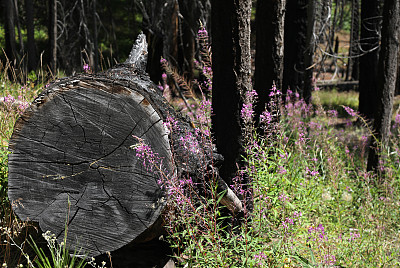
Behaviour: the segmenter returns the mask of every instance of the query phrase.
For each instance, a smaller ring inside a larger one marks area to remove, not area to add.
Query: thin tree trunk
[[[375,112],[377,93],[377,73],[380,31],[379,23],[380,19],[380,4],[383,0],[361,0],[361,31],[360,36],[361,48],[361,52],[366,54],[360,57],[359,62],[359,112],[368,119],[373,119]]]
[[[25,0],[26,17],[27,39],[28,62],[28,71],[36,70],[37,64],[36,51],[36,47],[34,35],[34,11],[33,0]]]
[[[354,80],[353,73],[353,69],[356,68],[357,62],[357,58],[353,57],[359,54],[358,45],[357,41],[359,40],[359,0],[353,0],[352,3],[352,10],[351,25],[350,44],[348,56],[349,56],[348,61],[346,73],[346,81],[351,80],[349,79]]]
[[[9,61],[13,63],[15,59],[16,59],[18,54],[17,55],[15,36],[15,27],[14,20],[15,18],[13,5],[13,0],[6,0],[4,1],[5,5],[4,13],[5,23],[5,49],[6,55]]]
[[[242,94],[251,89],[250,36],[250,28],[251,0],[231,0],[227,1],[211,0],[212,48],[213,61],[212,65],[213,73],[213,84],[212,105],[213,109],[212,122],[213,131],[218,151],[223,155],[225,159],[223,165],[220,170],[221,177],[229,182],[237,175],[238,167],[243,161],[241,156],[244,152],[242,137],[240,111],[243,105]]]
[[[304,100],[308,103],[310,103],[313,86],[313,72],[314,68],[313,65],[313,61],[315,49],[315,43],[314,32],[315,28],[316,6],[316,0],[308,0],[307,16],[308,20],[307,27],[307,35],[306,39],[307,49],[305,55],[305,69],[306,67],[305,74],[304,83],[303,96]]]
[[[24,53],[24,46],[21,29],[19,17],[19,13],[17,1],[15,0],[14,1],[14,5],[13,3],[15,17],[16,27],[17,25],[18,37],[20,53],[18,54],[23,55]]]
[[[400,50],[399,48],[398,57],[398,61],[397,74],[396,83],[395,96],[400,95]]]
[[[93,26],[93,31],[94,53],[94,71],[97,72],[98,72],[99,67],[98,69],[99,63],[98,64],[99,59],[98,42],[97,22],[97,17],[96,4],[97,0],[93,0],[92,5],[93,5],[92,8]]]
[[[336,28],[337,12],[338,9],[340,4],[340,0],[336,0],[335,2],[335,6],[334,13],[331,23],[331,26],[329,32],[329,50],[330,54],[333,54],[333,48],[335,32]]]
[[[304,66],[304,55],[306,47],[307,14],[307,0],[287,0],[286,8],[284,36],[284,58],[283,81],[282,90],[285,95],[288,88],[296,92],[300,91],[303,87],[304,82],[303,78]]]
[[[283,67],[284,45],[284,24],[286,0],[272,0],[268,1],[257,1],[256,16],[256,47],[255,70],[255,89],[258,95],[258,102],[255,109],[255,116],[256,122],[258,122],[258,118],[265,109],[265,105],[269,102],[269,91],[274,83],[278,89],[282,91]]]
[[[189,80],[193,80],[193,75],[195,52],[195,35],[193,30],[198,28],[198,22],[199,17],[195,17],[195,15],[191,9],[191,5],[187,1],[179,0],[179,11],[182,16],[179,21],[180,23],[181,40],[179,48],[180,48],[179,59],[179,66],[181,66],[183,75]]]
[[[384,150],[388,145],[392,112],[395,87],[396,82],[397,62],[399,47],[400,5],[399,0],[385,0],[384,4],[382,32],[381,49],[379,56],[378,75],[377,74],[378,80],[377,82],[378,88],[377,108],[375,113],[374,128],[376,135],[377,141],[374,142],[369,154],[367,170],[377,170],[381,162],[383,162],[383,157]]]
[[[49,26],[49,43],[50,53],[49,57],[50,69],[54,76],[55,75],[57,70],[57,0],[52,0],[50,1],[49,12],[49,19],[50,17]]]

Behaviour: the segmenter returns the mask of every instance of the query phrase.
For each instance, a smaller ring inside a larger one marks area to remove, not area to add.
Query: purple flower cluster
[[[158,155],[158,154],[153,152],[150,146],[144,142],[144,140],[136,136],[132,136],[139,142],[134,145],[131,146],[131,149],[134,149],[137,157],[143,160],[143,166],[148,170],[152,170],[156,167],[158,167],[161,162],[161,160]]]
[[[284,193],[283,193],[277,198],[279,199],[283,202],[285,202],[290,198]]]
[[[295,224],[299,219],[302,215],[302,213],[300,212],[295,211],[292,217],[286,217],[284,221],[282,222],[282,226],[285,230],[287,232],[290,227],[295,225]]]
[[[186,149],[185,150],[195,154],[199,154],[201,151],[199,145],[199,143],[197,139],[191,132],[187,132],[185,136],[181,136],[179,139],[179,143],[180,142],[182,147]]]
[[[253,108],[252,102],[247,104],[243,104],[243,106],[241,110],[241,117],[245,123],[247,123],[252,122],[254,113]]]
[[[90,73],[91,69],[89,65],[88,64],[84,64],[83,67],[84,72],[86,73]]]
[[[347,106],[342,106],[345,110],[350,116],[355,117],[357,116],[357,113],[351,108]]]
[[[265,263],[268,258],[266,254],[262,251],[258,252],[260,253],[254,255],[254,258],[257,262],[257,266],[260,267],[264,267]]]
[[[274,84],[271,89],[269,95],[269,97],[278,96],[280,96],[282,93],[277,89],[275,84]]]
[[[24,99],[22,95],[24,95],[23,90],[25,89],[23,88],[22,87],[19,93],[20,94],[16,100],[11,94],[10,96],[10,94],[0,99],[3,103],[7,112],[10,112],[15,111],[19,114],[22,115],[22,114],[29,105],[30,104],[26,101]]]
[[[350,240],[350,242],[355,240],[361,237],[361,235],[357,233],[350,232],[350,236],[348,240],[349,242]]]
[[[198,38],[201,39],[205,40],[209,40],[208,33],[204,26],[202,28],[201,26],[199,30],[198,31]]]
[[[316,241],[320,242],[324,241],[328,241],[328,238],[326,234],[325,235],[325,230],[322,224],[320,224],[316,227],[312,227],[312,226],[308,228],[308,232],[309,236],[307,240],[308,241]]]
[[[326,255],[324,255],[324,264],[330,267],[335,265],[336,261],[336,257],[334,255],[328,254]]]
[[[315,170],[310,170],[307,166],[306,169],[306,174],[312,177],[315,177],[319,175],[319,172]]]

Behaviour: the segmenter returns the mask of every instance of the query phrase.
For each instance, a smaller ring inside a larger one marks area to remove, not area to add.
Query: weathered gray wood
[[[145,72],[147,45],[144,36],[140,35],[127,61],[104,73],[95,75],[84,74],[58,80],[53,83],[37,98],[17,121],[9,146],[9,199],[18,205],[14,210],[21,219],[37,221],[43,231],[52,231],[61,242],[64,237],[64,228],[68,228],[67,242],[74,249],[82,251],[90,256],[96,256],[109,251],[112,252],[132,242],[149,241],[163,232],[161,216],[167,201],[166,191],[158,183],[161,174],[155,169],[151,170],[130,146],[138,144],[138,138],[142,139],[162,161],[161,168],[167,174],[181,176],[188,173],[195,182],[217,174],[211,166],[215,158],[211,149],[196,133],[189,122],[177,114],[157,90]],[[219,189],[228,191],[223,202],[234,213],[242,211],[241,203],[222,181]],[[196,140],[190,151],[178,141],[189,135]],[[163,125],[170,117],[177,123],[177,128],[172,132]]]
[[[316,86],[320,88],[321,89],[325,89],[336,88],[340,91],[344,91],[357,90],[358,88],[359,82],[357,81],[333,81],[327,80],[329,81],[320,81],[316,82]]]
[[[152,225],[159,216],[163,207],[163,193],[157,183],[157,174],[143,166],[143,160],[138,158],[130,147],[138,142],[132,135],[143,138],[163,160],[164,167],[172,172],[171,153],[163,121],[143,95],[114,83],[98,80],[93,80],[89,77],[76,77],[75,80],[55,83],[41,100],[36,101],[17,123],[10,145],[11,154],[9,158],[9,195],[12,200],[18,200],[21,204],[15,211],[24,220],[28,219],[38,221],[43,231],[49,230],[62,237],[68,215],[68,240],[94,255],[115,249],[116,244],[121,246],[130,242]],[[68,199],[71,204],[68,208]]]

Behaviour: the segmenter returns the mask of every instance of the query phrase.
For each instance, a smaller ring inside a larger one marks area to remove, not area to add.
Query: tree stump
[[[145,37],[142,33],[138,38],[127,61],[106,72],[97,75],[83,74],[58,80],[49,85],[44,92],[37,97],[16,123],[9,147],[9,198],[16,205],[15,212],[23,220],[37,221],[43,231],[50,231],[56,235],[59,241],[64,240],[64,229],[68,227],[67,242],[73,249],[92,256],[114,251],[134,241],[146,241],[158,236],[162,233],[160,216],[165,206],[166,194],[157,182],[159,174],[149,169],[130,147],[138,143],[138,138],[144,140],[162,160],[161,168],[172,174],[183,171],[202,177],[198,170],[211,164],[213,160],[210,154],[190,154],[176,142],[184,135],[195,132],[188,121],[174,111],[158,91],[145,72],[147,49]],[[179,131],[171,132],[163,125],[167,118],[173,118],[179,126]],[[241,210],[240,203],[229,189],[228,197],[235,210]],[[223,189],[227,189],[225,184],[221,183]]]

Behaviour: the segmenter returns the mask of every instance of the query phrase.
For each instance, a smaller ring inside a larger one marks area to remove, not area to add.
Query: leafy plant
[[[35,262],[38,268],[77,268],[86,267],[87,263],[84,258],[78,259],[76,250],[71,256],[68,248],[66,244],[67,229],[66,227],[64,237],[64,241],[58,245],[55,235],[50,233],[49,231],[43,234],[43,236],[47,242],[47,246],[50,252],[51,257],[49,258],[42,248],[39,248],[31,236],[29,245],[30,244],[37,256]]]

